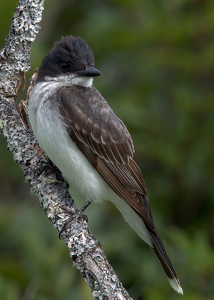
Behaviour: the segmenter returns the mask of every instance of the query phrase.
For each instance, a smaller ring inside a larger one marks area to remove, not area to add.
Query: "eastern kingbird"
[[[35,135],[40,145],[54,164],[58,167],[69,184],[83,196],[96,202],[108,200],[115,204],[122,214],[124,218],[136,232],[153,250],[160,262],[167,276],[172,287],[179,293],[183,293],[180,283],[157,232],[148,203],[146,187],[143,177],[135,159],[135,152],[131,136],[122,121],[117,117],[101,94],[93,86],[93,78],[102,74],[95,67],[94,57],[91,48],[80,38],[72,36],[62,37],[60,41],[55,43],[53,48],[44,58],[39,69],[36,83],[30,94],[29,101],[29,120]]]

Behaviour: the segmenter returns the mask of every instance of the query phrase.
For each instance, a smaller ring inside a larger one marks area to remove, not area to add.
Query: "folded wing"
[[[127,129],[120,119],[115,114],[101,95],[95,88],[70,87],[59,89],[58,98],[60,111],[65,121],[70,138],[75,142],[79,149],[85,156],[94,168],[120,198],[127,202],[143,221],[147,229],[151,239],[152,248],[162,265],[170,281],[170,283],[177,291],[181,293],[182,289],[176,274],[159,237],[156,230],[148,203],[145,183],[143,177],[135,159],[133,142]],[[75,88],[75,93],[71,92]]]

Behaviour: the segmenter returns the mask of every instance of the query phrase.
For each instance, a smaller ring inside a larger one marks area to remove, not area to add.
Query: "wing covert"
[[[148,204],[146,186],[140,170],[135,160],[133,143],[130,135],[127,129],[120,119],[116,116],[103,97],[94,87],[89,89],[78,87],[67,87],[59,90],[58,97],[60,111],[66,122],[68,132],[71,138],[95,169],[114,191],[130,205],[144,221],[151,230],[156,234],[156,230]]]

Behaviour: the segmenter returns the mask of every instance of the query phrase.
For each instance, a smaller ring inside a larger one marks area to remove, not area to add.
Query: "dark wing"
[[[65,120],[70,137],[76,144],[80,150],[86,157],[91,164],[101,176],[119,196],[125,200],[141,217],[150,229],[156,232],[151,213],[148,205],[146,188],[144,180],[140,170],[135,160],[133,143],[130,134],[121,120],[117,117],[99,92],[94,88],[89,89],[80,87],[67,87],[59,90],[58,95],[58,99],[61,113]]]
[[[65,120],[68,132],[71,138],[76,144],[80,150],[99,174],[105,180],[118,196],[125,200],[143,220],[149,232],[152,242],[153,250],[160,261],[168,277],[171,279],[175,278],[175,282],[179,284],[176,274],[159,237],[156,230],[148,203],[145,183],[140,170],[135,160],[133,143],[130,135],[124,124],[114,113],[100,93],[95,88],[69,87],[59,89],[58,96],[58,100],[61,113]]]

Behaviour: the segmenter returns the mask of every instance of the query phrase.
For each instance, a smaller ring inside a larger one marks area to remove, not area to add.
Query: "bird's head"
[[[71,35],[68,37],[62,37],[60,41],[55,43],[53,49],[49,51],[42,61],[40,68],[38,73],[37,82],[50,81],[69,81],[73,84],[83,86],[90,86],[95,76],[101,75],[101,72],[94,68],[94,64],[95,65],[93,52],[89,46],[83,39],[75,37]]]

